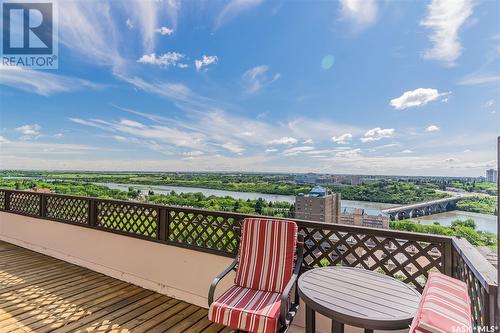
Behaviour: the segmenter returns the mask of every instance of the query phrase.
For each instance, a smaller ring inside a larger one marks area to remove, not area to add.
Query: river
[[[150,185],[130,184],[108,183],[94,183],[105,186],[112,189],[117,189],[127,191],[129,187],[141,190],[146,193],[151,190],[158,194],[167,194],[173,191],[180,193],[195,193],[200,192],[206,196],[214,195],[220,197],[229,196],[237,199],[250,200],[261,198],[271,202],[282,201],[291,203],[295,202],[295,196],[246,192],[242,192],[200,188],[163,185]],[[476,222],[477,229],[497,234],[497,225],[496,216],[492,215],[460,211],[456,210],[447,212],[420,217],[412,220],[418,221],[423,224],[432,224],[437,221],[442,225],[450,225],[452,221],[459,219],[472,219]],[[381,210],[399,205],[376,202],[372,202],[348,200],[342,200],[342,209],[349,211],[355,208],[360,208],[364,209],[366,214],[373,215],[381,214]],[[33,177],[2,177],[7,179],[11,178],[35,179],[49,181],[53,179],[45,179]]]
[[[167,194],[173,191],[180,193],[195,193],[200,192],[206,196],[212,195],[221,197],[228,196],[238,199],[250,200],[261,198],[271,202],[282,201],[291,203],[295,203],[295,196],[270,194],[247,192],[241,192],[201,188],[161,185],[117,184],[119,183],[95,183],[113,189],[117,189],[127,191],[129,187],[139,189],[144,192],[151,190],[158,194]],[[496,216],[470,212],[458,211],[456,210],[417,218],[412,220],[418,221],[423,224],[432,224],[437,221],[442,225],[450,225],[452,221],[459,219],[474,219],[478,230],[490,232],[497,234],[497,229]],[[360,208],[364,209],[366,214],[377,215],[381,213],[381,210],[399,205],[376,202],[372,202],[348,200],[342,200],[342,209],[349,210],[356,208]]]

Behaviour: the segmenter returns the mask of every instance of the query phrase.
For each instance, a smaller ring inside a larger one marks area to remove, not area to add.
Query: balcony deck
[[[114,332],[230,332],[227,328],[213,324],[207,318],[207,310],[133,285],[81,267],[4,242],[0,241],[0,332],[80,332],[85,331]]]

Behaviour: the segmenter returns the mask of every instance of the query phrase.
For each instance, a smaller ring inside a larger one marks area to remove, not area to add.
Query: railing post
[[[39,216],[41,217],[45,217],[47,212],[47,203],[46,196],[43,192],[41,195],[40,193],[40,199]]]
[[[96,200],[92,198],[90,198],[89,201],[88,220],[88,225],[91,226],[96,226],[97,224],[96,218],[97,214]]]
[[[4,203],[4,207],[5,211],[9,211],[10,209],[10,200],[11,192],[9,191],[5,191]]]
[[[500,177],[498,177],[498,172],[500,172],[500,135],[497,139],[497,261],[498,259],[497,266],[497,296],[495,314],[496,312],[496,325],[500,328]]]
[[[452,243],[451,238],[444,243],[444,271],[443,273],[448,276],[452,277],[453,275],[453,258]]]
[[[159,210],[159,222],[158,235],[158,239],[164,241],[168,240],[168,212],[166,208],[162,206]]]

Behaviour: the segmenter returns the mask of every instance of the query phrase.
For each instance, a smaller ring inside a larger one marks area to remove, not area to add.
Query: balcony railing
[[[327,265],[344,265],[363,268],[387,274],[413,286],[419,291],[423,289],[429,272],[438,271],[460,279],[468,284],[472,303],[472,310],[476,327],[494,326],[497,309],[497,277],[493,268],[466,240],[449,237],[337,224],[331,224],[299,220],[295,220],[305,240],[304,269]],[[213,211],[183,207],[149,204],[134,202],[0,189],[0,211],[30,216],[100,230],[142,239],[230,257],[234,257],[237,251],[242,220],[252,215]]]

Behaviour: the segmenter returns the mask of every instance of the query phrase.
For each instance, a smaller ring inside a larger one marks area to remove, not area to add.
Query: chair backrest
[[[297,242],[297,225],[292,221],[258,218],[246,218],[243,223],[239,252],[239,261],[235,281],[236,285],[257,290],[276,292],[282,292],[286,286],[292,275],[294,267],[294,259]]]
[[[466,283],[438,272],[431,272],[428,277],[417,312],[410,327],[410,333],[431,332],[449,332],[472,333],[472,319],[471,304]]]

